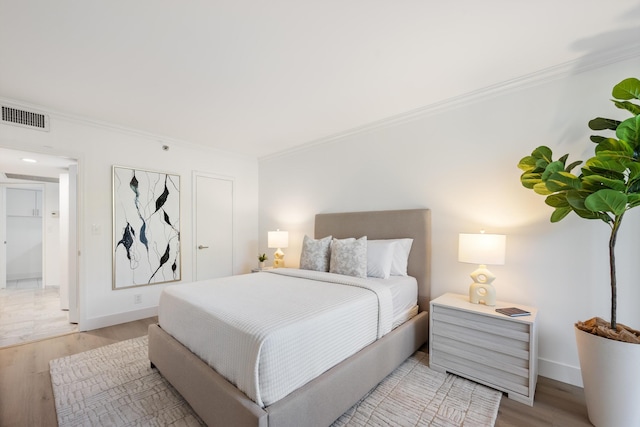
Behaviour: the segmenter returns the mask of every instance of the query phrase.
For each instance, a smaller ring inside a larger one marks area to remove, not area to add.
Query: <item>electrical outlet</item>
[[[134,297],[134,304],[141,304],[142,302],[142,295],[140,294],[135,294]]]

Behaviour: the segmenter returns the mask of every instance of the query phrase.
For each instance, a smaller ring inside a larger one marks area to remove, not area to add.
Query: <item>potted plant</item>
[[[265,262],[268,258],[265,253],[264,253],[260,255],[259,253],[258,257],[259,263],[259,267],[260,269],[265,268]]]
[[[590,129],[597,131],[614,131],[614,136],[593,135],[590,139],[595,145],[595,155],[585,162],[578,176],[571,171],[583,161],[578,161],[567,164],[568,154],[553,161],[551,149],[545,146],[537,147],[530,155],[521,159],[518,166],[523,172],[520,178],[522,185],[545,197],[546,204],[554,208],[550,219],[553,223],[558,222],[572,212],[585,219],[603,221],[611,230],[608,246],[610,273],[611,311],[609,321],[597,318],[575,323],[575,331],[589,418],[595,426],[617,426],[640,425],[640,332],[617,323],[617,289],[615,251],[616,241],[624,215],[629,210],[640,205],[640,105],[630,100],[640,100],[640,79],[628,78],[616,85],[612,93],[615,106],[630,113],[632,117],[622,121],[598,117],[589,122]]]

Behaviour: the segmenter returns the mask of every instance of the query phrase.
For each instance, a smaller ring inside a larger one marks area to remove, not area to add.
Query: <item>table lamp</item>
[[[475,282],[470,285],[469,294],[470,302],[477,304],[481,302],[488,306],[495,306],[496,302],[496,293],[492,283],[496,277],[487,269],[487,265],[503,265],[505,261],[506,235],[479,233],[481,234],[459,234],[459,247],[458,258],[459,262],[478,264],[479,268],[474,271],[470,276]]]
[[[274,254],[274,259],[273,268],[280,268],[285,266],[284,261],[284,254],[280,248],[288,248],[288,232],[277,229],[277,231],[268,231],[268,248],[277,248]]]

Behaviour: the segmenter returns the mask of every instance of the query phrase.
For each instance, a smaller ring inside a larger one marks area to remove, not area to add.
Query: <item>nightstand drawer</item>
[[[479,348],[470,343],[457,341],[449,338],[434,336],[433,340],[431,363],[446,366],[448,371],[483,382],[498,388],[512,390],[524,395],[528,395],[529,371],[529,359],[514,357],[484,349]]]
[[[439,356],[446,358],[447,372],[454,373],[500,390],[510,392],[514,392],[524,396],[529,397],[529,380],[528,376],[520,376],[507,373],[497,368],[479,364],[474,360],[470,359],[466,359],[453,355],[444,353]]]
[[[529,342],[529,324],[516,322],[509,318],[499,318],[491,316],[479,316],[478,314],[452,308],[435,305],[433,308],[432,315],[439,320],[446,323],[459,326],[464,329],[480,331],[492,331],[495,335],[499,335],[512,340],[516,340],[525,342]]]
[[[532,406],[537,378],[537,339],[536,324],[537,310],[530,307],[531,315],[524,318],[512,318],[496,313],[494,307],[470,303],[466,295],[446,294],[431,302],[429,351],[430,355],[430,366],[437,371],[453,373],[505,392],[512,398]]]
[[[499,319],[486,319],[477,315],[473,318],[469,318],[469,313],[436,306],[432,310],[433,321],[438,323],[438,330],[434,332],[434,339],[438,336],[449,337],[461,342],[470,344],[475,347],[488,349],[492,351],[522,358],[528,359],[529,353],[530,334],[527,325],[515,324]],[[493,322],[482,322],[488,320]]]

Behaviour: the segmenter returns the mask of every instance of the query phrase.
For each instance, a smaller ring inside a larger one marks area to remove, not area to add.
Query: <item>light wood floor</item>
[[[0,349],[0,427],[57,426],[57,422],[49,370],[49,361],[58,358],[147,334],[148,325],[157,321],[154,317],[111,327],[67,335]]]
[[[147,334],[148,325],[157,321],[155,317],[116,326],[58,337],[21,345],[0,349],[0,426],[57,426],[56,416],[48,365],[50,360]],[[587,416],[582,389],[542,377],[539,377],[534,406],[530,407],[503,397],[500,406],[496,427],[530,427],[547,426],[570,427],[590,426]]]

